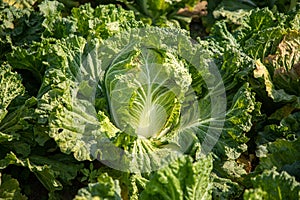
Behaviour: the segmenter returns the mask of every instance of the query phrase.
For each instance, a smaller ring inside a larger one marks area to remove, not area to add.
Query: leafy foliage
[[[299,4],[295,1],[208,1],[209,16],[200,19],[210,36],[192,41],[187,30],[181,29],[183,22],[189,23],[190,18],[181,18],[177,13],[178,9],[186,7],[190,9],[197,2],[193,0],[167,1],[111,1],[86,3],[86,1],[0,1],[0,198],[7,199],[220,199],[300,199],[300,160],[299,156],[300,146],[300,80],[300,21]],[[37,190],[42,191],[37,198]]]
[[[299,196],[300,186],[298,182],[296,182],[294,178],[290,176],[285,172],[278,173],[275,169],[270,170],[266,171],[260,175],[256,176],[252,181],[254,186],[254,189],[246,190],[244,195],[244,199],[274,199],[272,198],[281,199],[292,199],[296,198],[296,200]]]

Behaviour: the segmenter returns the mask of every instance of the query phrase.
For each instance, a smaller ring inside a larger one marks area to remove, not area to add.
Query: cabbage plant
[[[183,32],[170,29],[148,28],[144,29],[136,29],[116,35],[100,44],[96,43],[90,46],[80,46],[70,53],[72,57],[66,61],[68,67],[69,75],[61,81],[68,89],[58,96],[50,97],[53,89],[41,95],[41,100],[40,112],[46,112],[43,100],[53,108],[50,112],[50,122],[51,135],[57,142],[62,151],[67,153],[73,152],[77,160],[90,160],[97,159],[109,166],[123,171],[146,172],[156,170],[183,154],[199,151],[198,154],[206,155],[213,147],[221,133],[225,118],[226,100],[225,90],[221,78],[215,66],[209,58],[208,52],[199,45],[194,45]],[[191,71],[199,72],[197,76],[192,76]],[[80,39],[74,38],[69,43]],[[203,85],[196,85],[197,81]],[[50,86],[44,84],[45,88]]]

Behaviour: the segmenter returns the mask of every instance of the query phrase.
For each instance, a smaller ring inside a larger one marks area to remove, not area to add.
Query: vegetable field
[[[0,0],[0,199],[23,200],[65,199],[84,200],[112,199],[117,200],[169,200],[232,199],[295,200],[300,198],[300,5],[297,0],[215,0],[200,1],[196,0],[55,0]]]

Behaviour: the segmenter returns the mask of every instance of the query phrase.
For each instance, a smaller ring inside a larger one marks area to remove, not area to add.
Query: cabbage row
[[[198,1],[190,0],[168,1],[115,1],[86,3],[74,1],[0,1],[0,199],[160,199],[180,200],[189,199],[300,199],[300,5],[295,1],[275,1],[269,4],[256,1],[208,1],[208,15],[196,20],[206,29],[205,36],[194,29],[190,17],[180,15],[177,10],[186,6],[190,10]]]

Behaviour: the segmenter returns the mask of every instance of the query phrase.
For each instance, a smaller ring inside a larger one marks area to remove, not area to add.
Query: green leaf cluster
[[[0,1],[0,198],[9,199],[209,199],[300,199],[300,193],[300,89],[300,22],[299,3],[292,1],[269,1],[265,3],[257,1],[208,1],[212,16],[203,17],[202,22],[209,30],[209,37],[192,40],[188,31],[179,27],[177,12],[179,8],[195,5],[196,1],[113,1],[114,4],[76,3],[71,6],[64,1],[47,1]]]

